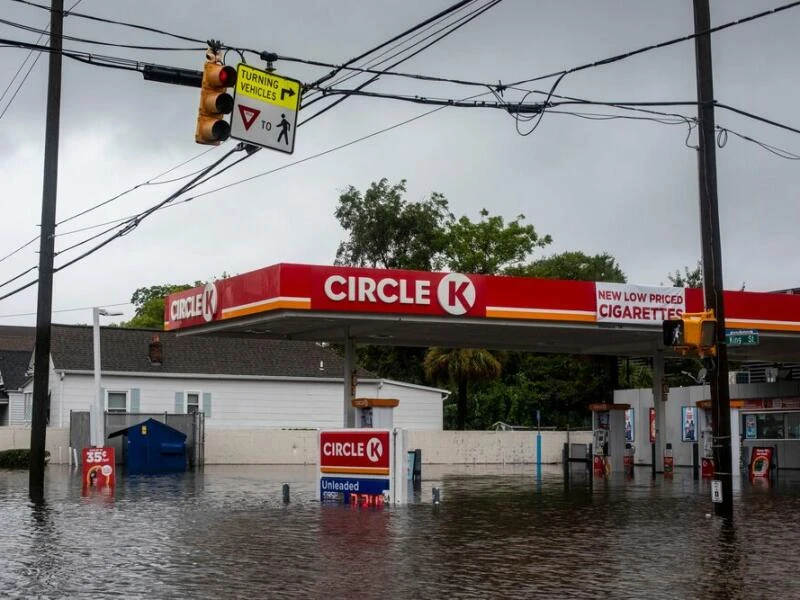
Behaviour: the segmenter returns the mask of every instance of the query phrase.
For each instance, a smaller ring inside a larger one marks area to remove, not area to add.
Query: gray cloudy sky
[[[237,274],[279,262],[331,264],[344,233],[333,216],[340,191],[350,184],[362,190],[377,179],[408,180],[408,200],[417,202],[436,190],[446,196],[454,213],[477,220],[482,207],[509,220],[520,214],[555,242],[535,257],[570,250],[613,254],[632,283],[667,284],[667,273],[695,264],[700,254],[696,152],[685,145],[688,126],[629,120],[591,120],[548,112],[535,132],[523,138],[510,115],[498,110],[449,108],[341,150],[153,214],[133,232],[54,276],[53,322],[90,323],[90,307],[126,303],[136,287],[210,279],[223,273]],[[206,151],[193,142],[198,90],[144,81],[139,73],[99,68],[64,59],[57,220],[64,220]],[[691,0],[505,0],[460,30],[402,65],[397,70],[484,82],[521,80],[585,63],[693,32]],[[81,0],[75,11],[158,28],[194,38],[216,38],[231,46],[267,50],[286,56],[342,63],[445,8],[452,1],[400,2],[388,0],[187,2]],[[764,291],[800,285],[800,253],[798,249],[800,162],[783,159],[731,134],[717,154],[725,288]],[[800,129],[798,72],[800,7],[717,33],[712,38],[715,96],[719,101]],[[47,57],[40,60],[0,121],[2,258],[37,235],[41,212]],[[687,42],[565,77],[557,93],[605,101],[693,101],[695,97],[694,42]],[[198,193],[281,167],[429,111],[429,107],[381,99],[352,97],[297,131],[294,156],[263,150],[200,189]],[[143,187],[101,208],[58,226],[57,252],[105,229],[83,229],[142,211],[164,198],[181,183]],[[65,20],[64,34],[98,40],[148,45],[190,47],[193,43],[71,16]],[[720,109],[717,124],[800,155],[800,136]],[[204,52],[154,52],[65,42],[65,48],[195,69],[202,68]],[[384,77],[370,91],[460,99],[479,92],[476,88]],[[0,302],[0,324],[35,324],[36,286]],[[783,0],[712,0],[712,23],[718,24],[778,6]],[[2,18],[39,28],[49,23],[48,12],[7,0],[1,0]],[[0,262],[0,283],[38,264],[38,241]],[[11,80],[29,51],[0,47],[0,74],[13,85],[0,103],[2,113],[21,78]],[[327,71],[281,60],[277,72],[309,83]],[[230,141],[167,175],[168,180],[203,168],[235,143]],[[34,42],[38,35],[0,24],[0,37]],[[629,114],[602,107],[566,106],[572,112]],[[91,243],[55,256],[56,267],[90,247]],[[2,295],[35,276],[35,271],[0,289]],[[694,116],[697,110],[688,106],[663,109]],[[506,92],[505,100],[520,101],[522,93]],[[132,306],[121,305],[125,320],[133,315]],[[531,85],[531,89],[548,89],[550,80]],[[247,55],[250,65],[264,66],[256,56]],[[363,75],[341,85],[361,83]]]

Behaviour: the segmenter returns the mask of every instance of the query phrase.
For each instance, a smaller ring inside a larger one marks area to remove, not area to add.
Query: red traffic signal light
[[[227,92],[227,88],[234,86],[236,82],[236,69],[230,66],[222,65],[214,61],[207,61],[204,67],[195,139],[198,144],[217,145],[230,137],[230,125],[224,119],[224,115],[232,111],[234,102],[233,97]]]

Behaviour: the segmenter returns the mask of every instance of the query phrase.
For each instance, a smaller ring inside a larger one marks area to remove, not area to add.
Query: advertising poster
[[[751,477],[769,477],[771,465],[773,458],[773,447],[754,447],[752,450],[749,472]]]
[[[633,442],[635,433],[634,428],[634,408],[630,408],[625,411],[625,436],[626,442]]]
[[[681,407],[682,423],[682,441],[687,442],[697,442],[697,425],[695,419],[695,409],[692,407]]]
[[[656,441],[655,408],[650,407],[649,410],[649,439],[651,444],[655,444]]]
[[[745,437],[748,439],[756,439],[757,435],[757,424],[756,415],[752,414],[747,414],[749,415],[745,415]]]
[[[114,487],[115,483],[115,455],[113,446],[104,448],[84,448],[82,454],[83,478],[83,488],[91,488]]]

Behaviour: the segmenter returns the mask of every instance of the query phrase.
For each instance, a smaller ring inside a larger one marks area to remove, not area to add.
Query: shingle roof
[[[25,326],[0,326],[0,350],[33,351],[35,342],[35,327]]]
[[[28,350],[0,350],[0,374],[2,377],[3,384],[6,390],[19,390],[27,379],[26,372],[30,363],[32,353],[30,349]]]
[[[264,339],[252,337],[208,336],[178,336],[170,331],[101,327],[101,359],[103,371],[153,373],[336,378],[343,378],[344,362],[336,353],[313,342]],[[51,351],[55,369],[93,371],[92,326],[52,325]],[[154,336],[158,336],[162,346],[162,364],[154,365],[149,359],[149,345]],[[372,373],[359,369],[359,377],[377,377]]]

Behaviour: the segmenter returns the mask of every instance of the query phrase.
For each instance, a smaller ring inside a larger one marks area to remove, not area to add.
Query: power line
[[[59,313],[85,311],[94,308],[94,306],[88,306],[86,307],[78,307],[74,308],[53,310],[52,313]],[[26,313],[6,314],[0,315],[0,319],[19,317],[37,315],[35,311],[30,313]],[[107,308],[123,306],[128,306],[132,304],[131,302],[121,302],[117,303],[102,303],[102,306]]]
[[[488,4],[470,14],[465,18],[459,19],[460,22],[434,40],[410,54],[400,59],[392,64],[387,69],[391,69],[415,56],[426,49],[450,35],[460,28],[498,4],[503,0],[493,0]],[[307,123],[343,101],[343,97],[303,121],[303,123]],[[355,89],[360,92],[363,88],[377,80],[380,76],[376,75]]]
[[[135,229],[142,220],[154,212],[163,208],[170,202],[186,191],[195,187],[201,183],[207,182],[211,177],[203,178],[205,173],[199,175],[190,182],[180,190],[172,195],[162,202],[141,213],[135,217],[132,218],[127,221],[125,226],[116,233],[105,240],[99,244],[95,246],[83,254],[68,262],[56,268],[53,272],[59,271],[84,258],[100,249],[115,239],[124,235]],[[1,300],[17,293],[31,286],[36,283],[38,279],[30,282],[0,297],[0,301]],[[306,122],[316,117],[330,109],[333,105],[331,105],[316,113],[304,122]],[[212,168],[217,165],[234,151],[229,151],[223,158],[216,162],[212,165],[208,167],[208,171]],[[259,148],[255,148],[255,150],[249,153],[244,157],[235,163],[233,164],[237,164],[239,163],[253,154]],[[84,62],[90,62],[92,55],[88,55],[84,52]],[[410,58],[410,56],[397,61],[394,66],[395,66]],[[431,45],[437,41],[446,36],[441,36],[441,37],[424,47],[423,50]],[[28,0],[14,0],[27,4],[34,4],[26,1]],[[494,6],[502,0],[496,0],[488,7]],[[343,97],[343,98],[334,103],[334,105],[339,103],[347,97]],[[439,14],[443,14],[454,8],[452,7],[443,12]],[[359,87],[363,87],[372,82],[369,81]],[[237,148],[238,149],[244,148],[244,145],[240,144]],[[418,28],[420,26],[416,26],[408,31],[412,31]],[[133,67],[127,67],[131,70],[138,70],[137,68]],[[377,47],[380,48],[386,45],[386,42]],[[436,110],[440,110],[440,108],[433,110],[426,114],[430,114],[430,112],[436,112]],[[463,2],[458,2],[455,6],[460,6]],[[89,239],[95,239],[99,236],[93,236]],[[407,121],[408,123],[416,119],[412,119]],[[39,5],[35,5],[41,8],[46,8]],[[362,139],[365,139],[372,136],[367,136]],[[72,247],[76,247],[81,244],[77,244]],[[482,13],[487,9],[485,8],[483,9]],[[342,146],[343,147],[351,144],[347,144]],[[419,51],[414,53],[415,56]],[[4,42],[0,39],[0,43]],[[397,39],[397,35],[396,37],[392,39]],[[468,2],[473,0],[467,0]],[[108,66],[107,64],[102,66]],[[223,171],[227,169],[227,166]],[[118,67],[121,68],[126,68],[124,67]],[[74,56],[70,56],[74,58]],[[88,60],[86,57],[88,56]],[[390,129],[394,127],[390,127]],[[321,153],[321,155],[325,153]],[[208,172],[207,170],[204,172]]]
[[[373,60],[368,63],[364,72],[368,72],[378,75],[389,71],[392,67],[381,70],[375,68],[410,50],[449,28],[457,25],[467,19],[471,20],[482,7],[475,8],[455,21],[440,26],[445,20],[453,17],[476,0],[471,0],[467,2],[460,2],[455,5],[422,23],[423,27],[407,40],[409,42],[419,36],[425,34],[431,29],[435,27],[440,27],[436,31],[426,35],[406,48],[400,48],[405,42],[396,45],[377,55]],[[353,70],[349,74],[330,82],[329,86],[336,84],[341,84],[359,74],[359,70]],[[334,69],[333,73],[346,69],[350,69],[349,64],[338,65],[331,65]],[[309,87],[314,87],[331,78],[326,76],[312,83]],[[383,57],[391,52],[390,56]],[[442,38],[437,38],[433,43]]]
[[[16,97],[21,90],[25,82],[30,75],[33,69],[42,55],[40,52],[36,56],[8,102],[0,115],[0,121],[8,110]],[[32,55],[35,50],[30,50],[27,55],[23,60],[14,76],[9,81],[8,85],[0,98],[0,102],[4,98],[28,60]],[[48,21],[44,29],[36,40],[36,43],[40,42],[42,38],[49,35],[49,29],[50,25]],[[71,10],[78,6],[82,0],[77,0],[69,10]]]
[[[199,47],[173,47],[126,44],[96,40],[67,35],[62,35],[63,39],[75,42],[112,47],[156,51],[196,51],[205,50],[207,46]],[[4,24],[22,30],[43,35],[47,35],[47,30],[4,19],[0,19],[0,24]]]
[[[799,0],[764,11],[711,28],[655,44],[650,45],[600,60],[547,74],[514,82],[509,86],[517,86],[536,81],[546,79],[616,62],[653,50],[666,47],[720,31],[784,11],[795,7],[800,6]]]
[[[725,109],[744,116],[782,129],[796,133],[800,133],[800,129],[795,128],[751,113],[719,102],[714,102],[714,106]]]
[[[193,196],[181,201],[186,202],[227,189],[282,170],[337,151],[348,147],[394,129],[408,124],[442,110],[448,106],[440,106],[438,107],[397,123],[378,130],[340,145],[269,170],[213,189]],[[490,92],[486,92],[478,95],[485,95]]]
[[[181,167],[195,160],[216,149],[216,146],[202,152],[155,176],[144,182],[135,185],[109,199],[105,200],[60,221],[55,224],[59,226],[95,210],[116,200],[142,187],[150,185],[160,185],[174,182],[191,176],[193,173],[177,178],[166,181],[158,182],[156,180]],[[35,242],[39,239],[38,235],[27,242],[23,244],[4,256],[0,258],[1,263]],[[58,232],[55,236],[65,235]]]
[[[205,43],[205,40],[184,36],[156,28],[103,18],[87,14],[74,12],[70,10],[65,12],[65,16],[70,16],[110,24],[127,27],[171,37],[185,41],[201,43]],[[11,0],[18,3],[34,7],[50,12],[53,11],[51,7],[35,3],[28,0]]]

